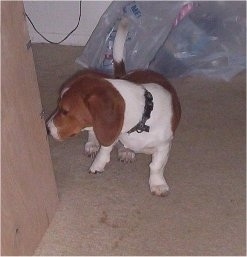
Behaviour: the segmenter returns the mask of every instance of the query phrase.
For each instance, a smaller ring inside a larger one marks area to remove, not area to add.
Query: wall
[[[1,145],[2,149],[1,178],[1,255],[16,255],[21,256],[32,255],[50,223],[55,212],[58,202],[58,198],[55,180],[49,148],[44,119],[41,119],[40,115],[42,108],[31,48],[27,48],[27,43],[29,39],[27,28],[23,13],[24,9],[22,1],[2,1],[1,4],[1,42],[2,52],[1,59],[4,64],[1,68],[2,75],[1,79],[2,109],[1,115],[2,121],[1,127],[2,137]]]
[[[38,31],[47,38],[52,41],[58,42],[66,36],[76,25],[78,21],[79,13],[79,1],[25,1],[24,4],[26,13],[28,14]],[[68,45],[76,45],[81,46],[85,45],[90,36],[97,24],[101,16],[107,8],[110,5],[111,1],[82,1],[82,10],[81,21],[79,26],[75,32],[65,41],[61,44]],[[33,43],[37,43],[46,42],[41,36],[37,34],[28,21],[28,28],[31,40]]]

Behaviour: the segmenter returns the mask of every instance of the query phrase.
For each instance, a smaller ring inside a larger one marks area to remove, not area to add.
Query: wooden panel
[[[2,101],[2,145],[1,194],[1,215],[2,227],[1,231],[2,255],[29,255],[33,254],[40,240],[48,226],[54,214],[58,201],[57,192],[46,134],[44,120],[39,117],[42,109],[31,48],[28,51],[26,45],[29,40],[22,2],[1,2],[1,11],[2,15],[1,19],[2,29],[1,33],[2,79],[1,87]]]

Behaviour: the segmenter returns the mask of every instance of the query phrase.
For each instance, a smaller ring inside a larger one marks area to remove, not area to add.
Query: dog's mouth
[[[74,133],[70,135],[69,138],[70,138],[74,137],[78,134]]]
[[[58,131],[57,127],[54,126],[53,123],[50,123],[49,125],[48,123],[46,127],[47,135],[51,136],[56,140],[60,142],[61,142],[68,138],[72,138],[78,135],[78,133],[71,133],[70,135],[66,135],[66,137],[60,136]]]

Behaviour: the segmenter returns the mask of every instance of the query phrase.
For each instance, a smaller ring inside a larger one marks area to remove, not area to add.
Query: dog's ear
[[[107,90],[92,94],[87,100],[88,108],[93,118],[93,128],[96,136],[100,144],[104,146],[108,146],[114,143],[114,142],[118,137],[121,131],[123,125],[125,105],[124,100],[118,92],[110,92]]]

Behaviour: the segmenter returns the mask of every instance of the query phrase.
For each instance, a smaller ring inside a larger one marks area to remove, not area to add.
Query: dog
[[[95,174],[103,172],[105,166],[110,160],[110,154],[114,146],[117,142],[121,142],[121,146],[118,150],[120,160],[128,162],[133,160],[136,153],[152,154],[152,160],[149,166],[150,168],[149,184],[151,193],[158,196],[166,196],[169,191],[169,187],[163,175],[165,166],[167,162],[173,138],[181,116],[181,106],[176,91],[172,86],[162,75],[150,70],[137,70],[127,73],[125,72],[124,57],[124,43],[126,39],[128,31],[128,23],[125,18],[120,21],[116,35],[113,49],[113,53],[115,76],[109,76],[100,72],[92,70],[84,70],[77,73],[68,80],[61,91],[56,111],[47,122],[47,127],[51,135],[58,140],[62,140],[76,135],[83,131],[88,131],[88,140],[85,146],[86,153],[91,156],[95,156],[94,160],[88,172]]]

